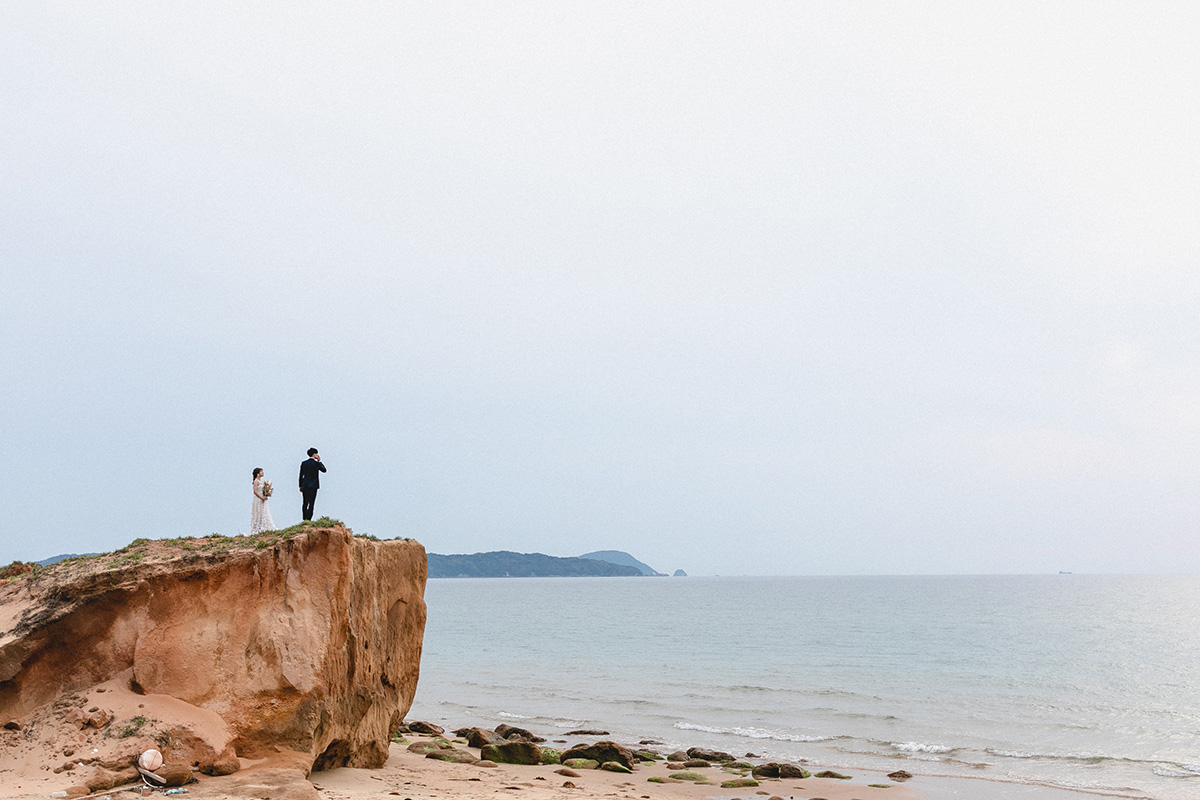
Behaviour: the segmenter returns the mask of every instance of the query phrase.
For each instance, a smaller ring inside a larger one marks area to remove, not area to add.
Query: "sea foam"
[[[944,754],[952,752],[955,748],[943,745],[928,744],[916,742],[893,742],[889,745],[899,751],[909,753]]]
[[[762,739],[793,742],[816,742],[829,741],[836,737],[793,734],[752,727],[721,727],[709,726],[680,722],[675,722],[674,727],[680,730],[691,730],[709,733],[731,735],[754,739]]]

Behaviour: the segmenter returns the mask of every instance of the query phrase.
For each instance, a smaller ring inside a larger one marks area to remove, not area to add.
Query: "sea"
[[[428,614],[419,685],[408,720],[424,719],[452,727],[518,725],[553,740],[579,728],[603,728],[619,741],[657,740],[663,752],[693,746],[879,775],[904,768],[916,776],[909,784],[931,800],[1086,800],[1086,794],[1171,800],[1200,799],[1200,576],[1025,575],[1021,576],[517,578],[429,580],[426,591]]]

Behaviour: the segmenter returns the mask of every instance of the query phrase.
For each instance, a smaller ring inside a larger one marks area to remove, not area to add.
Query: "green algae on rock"
[[[703,781],[707,781],[707,777],[702,773],[686,770],[673,772],[667,776],[669,779],[677,781],[691,781],[696,782]]]
[[[473,764],[480,760],[472,754],[463,750],[451,749],[427,753],[426,758],[438,760],[452,763]]]
[[[851,776],[841,774],[831,770],[827,770],[815,774],[815,777],[843,780],[850,780]]]
[[[542,763],[541,749],[536,743],[525,741],[509,741],[502,744],[489,744],[484,746],[481,751],[481,758],[499,763],[534,765]]]
[[[740,778],[742,779],[737,779],[725,781],[720,784],[722,788],[747,788],[756,787],[760,785],[758,781],[751,778]]]

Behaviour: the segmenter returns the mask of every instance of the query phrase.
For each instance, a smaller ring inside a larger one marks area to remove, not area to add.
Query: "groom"
[[[303,497],[303,520],[312,520],[315,500],[319,487],[319,473],[326,472],[326,467],[322,464],[317,448],[310,448],[307,452],[309,458],[300,464],[299,477],[299,488]]]

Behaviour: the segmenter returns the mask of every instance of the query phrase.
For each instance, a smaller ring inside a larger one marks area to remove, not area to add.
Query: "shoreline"
[[[1163,800],[1155,796],[1133,789],[1102,788],[1067,786],[1034,780],[993,776],[955,774],[922,769],[923,765],[933,766],[933,762],[909,759],[899,760],[893,769],[867,766],[836,758],[822,759],[799,757],[790,760],[812,772],[828,770],[851,775],[852,780],[844,783],[838,780],[833,786],[846,788],[863,787],[871,783],[889,783],[892,789],[904,787],[917,800],[1083,800],[1100,797],[1117,798],[1124,800]],[[564,737],[559,731],[547,735],[547,744],[556,747],[574,746],[581,737]],[[783,760],[760,755],[733,754],[755,764]],[[902,782],[892,780],[887,774],[898,770],[910,771],[912,778]],[[795,786],[794,797],[822,797],[826,800],[835,800],[830,794],[805,795],[803,786]],[[718,785],[702,787],[711,790],[703,797],[728,799],[732,794],[711,791]],[[661,743],[647,748],[665,754],[675,748],[674,744]],[[612,738],[635,748],[624,740],[640,741],[627,731]],[[447,726],[446,738],[451,738],[449,727],[451,720],[438,718],[438,724]],[[684,749],[691,746],[714,747],[711,743],[694,742],[690,745],[678,745]],[[751,797],[762,792],[746,789]],[[871,780],[858,780],[858,776],[868,776]],[[779,791],[770,791],[767,795],[780,795]],[[534,730],[535,734],[546,735],[545,731]],[[843,792],[830,790],[840,797]],[[898,792],[886,796],[899,797]],[[859,795],[853,795],[860,800],[865,800]],[[646,788],[653,793],[658,789]],[[778,779],[765,779],[772,783]]]
[[[344,768],[311,775],[309,780],[317,787],[321,800],[359,800],[360,794],[399,791],[406,800],[430,800],[452,796],[459,800],[481,800],[511,793],[526,800],[560,800],[565,795],[583,800],[619,799],[624,800],[728,800],[824,798],[834,800],[936,800],[913,785],[888,779],[885,775],[861,772],[847,780],[814,777],[799,779],[761,778],[753,785],[722,788],[722,781],[739,779],[716,764],[685,770],[705,776],[707,783],[671,779],[666,760],[638,764],[630,774],[594,769],[569,769],[557,764],[534,765],[473,763],[446,763],[409,750],[410,746],[434,743],[435,737],[409,734],[405,737],[410,744],[391,744],[388,761],[380,771]],[[579,736],[544,743],[557,748],[601,741],[607,737]],[[447,733],[446,737],[459,750],[478,754],[480,750]],[[632,747],[656,750],[664,748],[632,743]]]
[[[226,777],[197,776],[197,781],[187,786],[189,796],[198,800],[250,800],[269,795],[276,800],[375,800],[381,796],[396,796],[408,800],[489,800],[516,795],[524,800],[562,800],[564,795],[582,800],[844,800],[1083,800],[1090,797],[1152,798],[1142,794],[1126,794],[984,778],[915,773],[908,780],[897,780],[880,771],[801,760],[791,762],[814,774],[803,778],[756,777],[756,783],[722,787],[724,781],[743,781],[751,775],[738,775],[714,760],[709,766],[667,767],[673,746],[642,740],[634,742],[604,734],[564,736],[543,741],[543,746],[562,749],[614,740],[628,748],[651,750],[664,759],[635,763],[632,773],[564,767],[558,764],[528,765],[477,761],[482,750],[447,731],[443,736],[408,733],[389,746],[387,761],[379,769],[339,768],[306,775],[300,763],[279,757],[256,762],[241,758],[243,770]],[[62,790],[65,776],[51,776],[39,771],[20,775],[9,772],[0,791],[0,800],[40,800]],[[450,751],[469,757],[463,764],[427,757],[427,750]],[[136,789],[113,789],[93,796],[129,800],[139,796]],[[744,756],[739,758],[756,766],[770,762],[768,758]],[[700,781],[671,779],[683,772],[693,773]],[[815,775],[825,770],[843,774],[845,779]]]
[[[826,800],[1006,800],[1081,800],[1088,797],[1146,798],[1140,794],[1119,794],[983,778],[914,773],[913,778],[900,782],[873,770],[854,770],[825,763],[803,765],[808,769],[853,772],[848,780],[812,777],[801,779],[759,778],[757,786],[722,788],[722,779],[735,777],[715,765],[694,770],[707,776],[712,783],[651,782],[650,778],[663,778],[671,774],[664,761],[638,765],[633,775],[594,770],[575,770],[579,777],[565,777],[555,772],[560,766],[500,764],[491,768],[472,764],[450,764],[407,751],[409,745],[393,744],[382,774],[370,774],[374,771],[344,768],[309,776],[323,800],[361,800],[355,790],[376,792],[398,772],[406,777],[400,789],[405,800],[432,800],[450,795],[466,800],[481,800],[519,791],[530,792],[526,800],[548,800],[562,797],[565,789],[582,800],[613,798],[626,800],[806,800],[817,797]],[[556,746],[585,740],[592,744],[598,737],[570,737],[546,742]],[[434,737],[409,735],[411,743],[434,742]],[[455,747],[477,754],[479,750],[460,743]],[[658,746],[646,746],[653,751],[665,749]],[[563,787],[565,780],[576,786]]]

